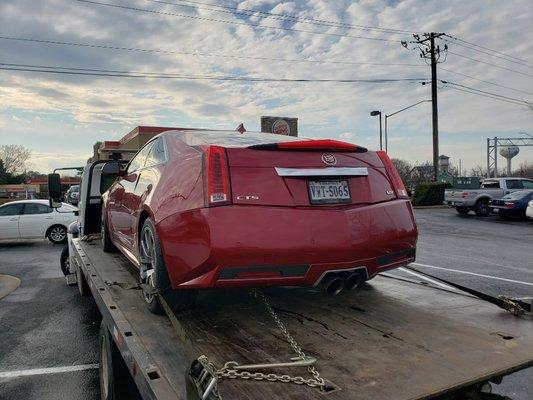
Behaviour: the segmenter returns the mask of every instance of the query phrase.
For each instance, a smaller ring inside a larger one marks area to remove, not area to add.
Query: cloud
[[[429,77],[429,71],[415,51],[406,51],[399,43],[268,29],[196,19],[209,18],[241,23],[248,21],[277,27],[398,40],[411,40],[409,35],[356,30],[255,16],[249,19],[243,15],[147,2],[115,0],[111,3],[186,15],[192,18],[146,13],[60,0],[42,2],[20,1],[0,4],[0,27],[3,35],[67,42],[102,44],[139,50],[127,51],[0,40],[3,61],[11,63],[202,75],[238,75],[264,77],[337,79],[346,78]],[[364,84],[334,83],[255,83],[160,79],[139,79],[41,74],[0,70],[0,143],[19,141],[33,148],[39,148],[38,140],[53,142],[60,136],[67,152],[90,151],[93,141],[119,137],[137,124],[156,124],[232,128],[244,120],[248,129],[258,129],[260,115],[298,116],[302,135],[314,137],[334,137],[353,141],[370,148],[378,147],[377,119],[369,117],[369,111],[376,109],[391,113],[430,96],[429,87],[414,83]],[[526,0],[515,0],[492,4],[481,0],[436,2],[409,0],[396,2],[380,1],[254,1],[236,1],[236,7],[360,25],[382,26],[418,31],[441,31],[533,61],[532,24],[533,11]],[[518,131],[533,131],[532,111],[514,105],[442,87],[439,98],[439,111],[442,146],[453,159],[464,158],[481,165],[485,158],[483,143],[487,136],[510,135]],[[429,104],[422,104],[389,119],[389,143],[394,156],[413,161],[431,159],[431,120]],[[487,81],[533,93],[532,78],[451,55],[441,67]],[[517,98],[533,97],[439,69],[439,78]],[[450,41],[449,46],[454,52],[531,74],[527,67],[471,50]],[[311,62],[283,62],[276,59],[288,59],[415,64],[419,66],[322,64]],[[209,57],[173,54],[168,51],[207,53]],[[452,137],[460,146],[448,146]],[[263,61],[240,56],[264,57]],[[146,52],[139,49],[154,49],[162,52]],[[525,157],[533,157],[530,151],[524,151]],[[27,121],[14,121],[11,115]]]

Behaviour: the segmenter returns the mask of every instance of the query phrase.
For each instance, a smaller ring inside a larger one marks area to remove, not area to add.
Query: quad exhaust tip
[[[363,280],[360,274],[358,273],[354,273],[350,275],[349,275],[345,281],[344,284],[344,288],[347,290],[353,290],[359,287],[361,284]]]
[[[344,281],[341,277],[330,274],[323,278],[319,285],[327,294],[332,295],[336,295],[340,293],[343,289],[345,285]]]

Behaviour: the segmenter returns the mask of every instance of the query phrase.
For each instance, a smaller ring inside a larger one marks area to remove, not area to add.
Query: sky
[[[84,165],[96,141],[118,139],[137,125],[153,125],[234,130],[242,121],[248,130],[260,130],[260,115],[298,117],[300,136],[342,139],[373,149],[379,149],[379,118],[368,115],[374,109],[388,115],[417,102],[430,99],[430,85],[404,79],[430,80],[430,69],[413,43],[404,48],[400,41],[413,41],[412,32],[443,32],[462,41],[447,37],[437,40],[442,50],[446,43],[450,52],[442,52],[437,78],[457,85],[438,83],[440,153],[449,156],[451,163],[469,169],[477,165],[486,166],[487,137],[527,137],[522,132],[533,135],[533,108],[526,103],[533,102],[533,10],[530,0],[428,1],[424,0],[296,1],[247,0],[243,1],[199,0],[101,0],[89,1],[63,0],[0,0],[0,67],[17,68],[6,64],[49,66],[168,74],[265,78],[354,80],[401,79],[397,82],[263,82],[107,77],[0,70],[0,144],[21,144],[32,150],[30,168],[46,173],[57,167]],[[388,118],[389,156],[420,164],[432,158],[431,103],[425,102]],[[533,147],[523,147],[513,165],[533,161]],[[482,95],[464,92],[464,86],[514,99],[506,102]],[[250,10],[295,16],[300,19],[244,12]],[[64,45],[4,38],[28,39],[78,44]],[[231,8],[215,8],[209,3]],[[382,28],[369,30],[360,26]]]

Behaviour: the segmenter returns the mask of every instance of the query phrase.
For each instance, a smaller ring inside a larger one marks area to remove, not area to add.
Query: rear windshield
[[[176,131],[172,133],[176,135],[187,144],[191,146],[206,145],[217,145],[225,147],[247,147],[252,145],[265,144],[293,141],[309,140],[310,139],[268,133],[248,132],[240,133],[236,131],[186,131],[184,132]]]
[[[517,191],[506,195],[501,199],[508,200],[519,200],[523,198],[531,196],[531,195],[533,192],[533,191],[529,190],[525,191]]]

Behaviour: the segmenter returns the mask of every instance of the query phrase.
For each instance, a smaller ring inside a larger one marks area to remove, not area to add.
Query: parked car
[[[141,280],[161,291],[174,303],[188,304],[194,298],[195,288],[271,286],[275,285],[308,286],[321,285],[328,293],[338,293],[344,288],[350,289],[379,272],[408,264],[415,259],[417,231],[411,205],[401,179],[385,152],[375,152],[349,143],[330,140],[306,140],[274,134],[227,131],[166,131],[147,143],[132,159],[120,178],[103,194],[102,233],[104,251],[111,251],[115,246],[139,268]],[[152,312],[161,312],[161,306],[152,294],[145,292],[145,300]]]
[[[530,201],[533,200],[533,190],[524,190],[520,191],[517,191],[506,195],[498,200],[490,200],[490,210],[494,213],[498,213],[500,217],[505,218],[514,216],[519,217],[526,217],[526,210]]]
[[[0,239],[8,239],[12,240],[19,239],[48,238],[53,243],[61,243],[65,242],[67,235],[67,226],[77,218],[75,214],[77,209],[69,204],[63,203],[61,207],[54,209],[50,207],[47,200],[25,200],[21,201],[14,201],[0,206]]]
[[[454,207],[459,214],[468,214],[472,209],[477,216],[488,216],[490,212],[489,202],[493,199],[499,199],[510,193],[526,189],[533,189],[533,180],[525,178],[504,177],[502,178],[492,178],[483,180],[479,189],[468,190],[462,189],[445,189],[445,195],[444,204]]]
[[[526,209],[526,216],[529,218],[533,218],[533,200],[530,200]]]
[[[80,185],[72,185],[67,191],[65,195],[65,198],[66,202],[76,206],[77,205],[79,201],[80,189]]]

